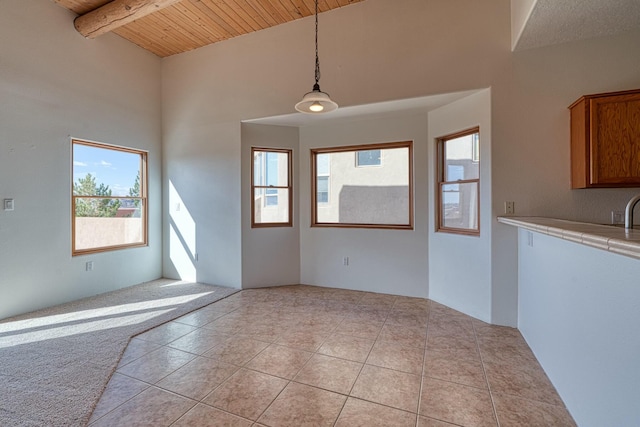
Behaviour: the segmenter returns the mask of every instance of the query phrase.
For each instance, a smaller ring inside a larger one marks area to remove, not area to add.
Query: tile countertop
[[[638,259],[640,259],[640,229],[626,231],[624,227],[580,222],[543,217],[498,217],[498,222],[541,233],[604,250]]]

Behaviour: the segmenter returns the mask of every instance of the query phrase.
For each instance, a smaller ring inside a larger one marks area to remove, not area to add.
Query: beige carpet
[[[84,426],[116,366],[130,338],[135,335],[235,293],[238,289],[162,279],[151,282],[0,321],[0,426]]]

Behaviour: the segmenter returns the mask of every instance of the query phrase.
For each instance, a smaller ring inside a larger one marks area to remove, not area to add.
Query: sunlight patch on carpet
[[[88,332],[98,331],[137,324],[170,312],[181,305],[213,293],[213,291],[193,294],[118,305],[54,315],[15,321],[0,324],[0,348],[3,348],[45,340],[66,337]]]

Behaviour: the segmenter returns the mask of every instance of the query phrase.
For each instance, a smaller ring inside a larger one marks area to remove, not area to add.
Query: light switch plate
[[[7,211],[13,211],[14,209],[14,199],[4,199],[4,210]]]

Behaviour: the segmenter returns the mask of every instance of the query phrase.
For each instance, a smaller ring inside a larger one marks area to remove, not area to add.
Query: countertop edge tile
[[[537,232],[565,240],[622,255],[640,259],[640,230],[626,230],[620,227],[543,217],[496,217],[499,223]]]

